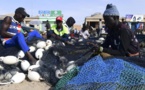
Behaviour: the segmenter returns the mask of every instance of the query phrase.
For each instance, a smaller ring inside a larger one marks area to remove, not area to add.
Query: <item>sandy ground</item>
[[[49,90],[50,89],[50,85],[48,85],[43,82],[31,82],[24,80],[26,81],[21,82],[23,83],[17,84],[12,84],[8,85],[0,86],[0,90]]]

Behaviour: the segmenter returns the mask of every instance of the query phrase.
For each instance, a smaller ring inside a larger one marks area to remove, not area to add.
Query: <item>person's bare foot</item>
[[[36,64],[36,62],[37,60],[32,56],[30,52],[26,52],[26,55],[28,58],[29,63],[32,65]]]

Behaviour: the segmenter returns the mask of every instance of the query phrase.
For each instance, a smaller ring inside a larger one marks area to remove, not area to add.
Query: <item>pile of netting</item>
[[[99,56],[97,56],[91,59],[81,67],[79,67],[79,71],[75,78],[71,78],[73,77],[69,78],[72,79],[66,83],[62,88],[59,87],[59,90],[62,89],[60,90],[144,90],[145,86],[145,70],[143,67],[139,66],[132,62],[126,60],[126,61],[122,59],[116,58],[112,58],[105,60],[104,60]]]
[[[73,64],[77,66],[83,65],[84,63],[88,61],[92,54],[93,54],[91,46],[87,45],[84,44],[87,44],[83,42],[81,43],[79,42],[74,45],[66,45],[60,41],[54,40],[52,40],[52,44],[54,44],[49,49],[44,51],[43,54],[43,55],[40,61],[41,61],[39,68],[36,68],[34,71],[38,72],[44,80],[45,81],[50,84],[55,85],[60,78],[59,79],[56,75],[56,70],[63,70],[63,73],[65,73],[67,72],[68,64],[70,61],[73,61]],[[4,77],[0,77],[0,81],[5,80],[5,79],[10,80],[13,75],[14,74],[19,71],[20,72],[24,72],[26,74],[28,73],[22,70],[20,66],[20,63],[18,63],[15,65],[7,65],[0,61],[0,76],[4,75],[2,76]],[[0,57],[10,56],[14,56],[18,57],[18,53],[20,50],[20,48],[18,47],[14,47],[4,48],[4,47],[1,43],[0,46]],[[30,46],[36,46],[37,42],[42,40],[36,39],[38,38],[34,38],[30,41],[26,43]],[[10,76],[9,78],[5,77],[6,76],[8,76],[10,72],[12,72],[11,78]],[[35,57],[35,54],[36,50],[31,54]],[[26,55],[22,60],[27,60],[27,59]],[[8,72],[8,75],[7,74]]]
[[[76,66],[78,66],[82,65],[89,60],[93,53],[91,49],[92,48],[86,45],[69,45],[63,46],[59,45],[59,47],[57,44],[55,45],[48,50],[43,53],[43,56],[41,60],[43,64],[40,65],[42,66],[38,68],[37,71],[42,77],[46,82],[51,84],[54,85],[58,82],[59,78],[57,77],[56,76],[56,70],[58,70],[62,69],[64,71],[62,72],[67,72],[68,63],[71,61],[73,61]]]
[[[23,72],[19,65],[21,64],[19,63],[9,65],[11,64],[6,64],[2,62],[4,61],[1,61],[2,57],[9,56],[13,56],[18,57],[18,52],[19,54],[20,48],[18,47],[13,47],[5,48],[2,44],[1,42],[0,45],[0,85],[5,85],[6,83],[4,82],[10,82],[11,78],[17,73],[19,72]],[[27,58],[25,57],[23,58],[21,59],[24,60]],[[10,60],[11,62],[11,57]],[[36,40],[35,41],[36,43]]]

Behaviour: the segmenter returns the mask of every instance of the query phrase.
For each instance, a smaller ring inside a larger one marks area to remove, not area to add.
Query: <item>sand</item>
[[[0,86],[0,90],[49,90],[51,86],[46,84],[43,82],[34,82],[26,81],[26,80],[21,83],[19,84],[12,84],[8,85]]]

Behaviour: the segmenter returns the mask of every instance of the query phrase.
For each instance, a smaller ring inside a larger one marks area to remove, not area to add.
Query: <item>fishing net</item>
[[[144,90],[145,88],[145,69],[141,67],[136,65],[136,64],[125,61],[122,59],[115,58],[111,58],[107,60],[103,61],[103,60],[100,56],[96,56],[90,60],[81,67],[77,76],[72,79],[68,82],[67,83],[61,90]]]
[[[42,77],[43,78],[44,78],[47,83],[52,83],[50,84],[55,85],[58,81],[59,80],[55,75],[56,68],[57,69],[61,69],[65,70],[69,61],[75,61],[76,66],[77,65],[81,65],[88,61],[92,54],[93,53],[88,46],[76,45],[75,46],[73,45],[60,46],[54,45],[54,46],[49,49],[50,50],[44,51],[43,56],[41,60],[43,64],[38,68],[38,72]],[[58,54],[56,56],[54,53],[54,52]]]
[[[22,72],[23,72],[20,66],[20,63],[17,63],[13,65],[9,65],[5,64],[1,61],[0,62],[0,82],[5,82],[6,80],[6,82],[10,80],[12,76],[16,74],[16,72],[19,72],[17,71]],[[5,48],[2,44],[1,42],[0,44],[0,58],[2,56],[6,57],[4,56],[10,56],[8,55],[13,56],[14,56],[18,57],[18,53],[20,50],[20,48],[18,47],[13,47]],[[37,39],[33,39],[30,41],[35,42],[36,42]],[[26,60],[28,59],[25,57],[21,59],[23,60],[27,59]],[[32,43],[29,44],[32,45]]]
[[[20,50],[20,49],[16,47],[4,48],[4,47],[1,43],[0,45],[0,56],[3,56],[12,55],[16,56],[17,54]]]
[[[67,82],[77,75],[78,71],[78,69],[79,68],[75,67],[68,72],[68,73],[63,76],[64,77],[60,79],[55,86],[55,90],[59,90],[63,87],[64,87]]]

